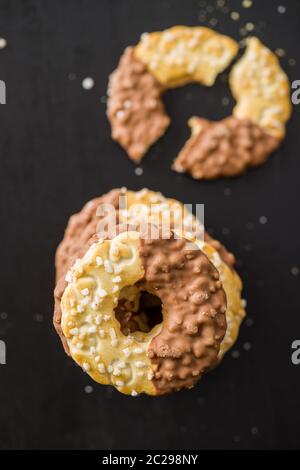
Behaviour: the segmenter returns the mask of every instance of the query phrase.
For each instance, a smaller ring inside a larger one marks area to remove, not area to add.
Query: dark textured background
[[[207,24],[211,18],[219,19],[216,29],[241,40],[240,29],[248,20],[257,24],[256,33],[273,49],[282,48],[287,52],[282,63],[291,80],[300,79],[299,45],[300,39],[300,1],[254,1],[253,9],[243,9],[240,1],[225,1],[228,8],[242,13],[238,23],[232,20],[228,11],[214,8],[217,4],[190,0],[55,0],[0,0],[0,35],[8,40],[8,47],[0,52],[0,78],[7,83],[7,104],[0,107],[0,179],[1,252],[0,338],[7,342],[7,365],[0,367],[0,448],[80,448],[217,449],[298,448],[300,443],[300,368],[291,364],[291,341],[300,339],[299,276],[292,274],[291,269],[300,265],[299,182],[299,108],[295,107],[286,140],[277,154],[264,166],[238,179],[205,183],[171,172],[170,163],[188,135],[187,120],[190,115],[198,114],[211,118],[221,118],[230,112],[230,106],[221,106],[222,97],[229,96],[228,85],[220,79],[212,89],[190,86],[168,92],[165,101],[173,122],[166,135],[151,150],[143,162],[144,175],[136,177],[133,166],[119,146],[112,141],[103,103],[108,75],[114,68],[125,46],[137,43],[140,33],[179,24]],[[219,368],[205,377],[196,388],[163,398],[128,398],[107,387],[97,386],[66,356],[52,327],[52,291],[54,280],[53,256],[69,215],[80,209],[85,201],[112,188],[125,185],[136,190],[144,186],[162,191],[187,203],[206,203],[206,226],[236,253],[245,285],[244,294],[248,301],[248,322],[244,323],[234,355],[228,354]],[[82,79],[88,76],[95,78],[95,87],[88,92],[81,87]],[[286,5],[286,14],[278,14],[277,4]],[[268,217],[266,225],[259,222],[260,216]],[[92,394],[85,391],[87,384],[93,387]],[[205,22],[201,10],[208,12]]]

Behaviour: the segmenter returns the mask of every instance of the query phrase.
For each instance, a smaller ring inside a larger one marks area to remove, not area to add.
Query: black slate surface
[[[216,8],[217,3],[188,0],[85,0],[0,0],[0,35],[8,40],[8,47],[0,51],[0,78],[7,84],[7,104],[0,106],[0,179],[1,251],[0,339],[7,344],[7,365],[0,365],[0,448],[163,449],[238,449],[299,448],[300,406],[300,368],[291,364],[291,342],[300,338],[299,275],[292,274],[292,268],[300,266],[299,242],[300,236],[299,209],[299,107],[295,106],[285,142],[267,164],[237,179],[212,182],[198,182],[170,170],[171,161],[189,134],[186,121],[193,114],[218,119],[230,113],[231,107],[222,105],[222,98],[230,96],[227,84],[220,78],[212,89],[190,86],[168,92],[165,101],[173,122],[166,135],[151,150],[142,164],[144,175],[136,177],[133,166],[119,146],[110,139],[110,131],[101,97],[105,96],[108,75],[114,68],[125,46],[136,43],[141,32],[165,28],[175,24],[207,24],[212,17],[218,20],[217,30],[241,40],[240,30],[248,20],[256,25],[255,33],[273,49],[281,48],[287,51],[282,63],[291,80],[300,79],[299,43],[300,35],[300,2],[296,0],[254,0],[252,9],[243,9],[239,1],[226,1],[225,9]],[[193,390],[155,399],[146,397],[128,398],[107,387],[97,386],[66,356],[52,327],[52,291],[54,280],[53,257],[68,217],[90,198],[122,185],[135,189],[146,186],[189,203],[205,203],[206,226],[238,256],[239,271],[245,282],[244,295],[248,302],[248,321],[243,325],[234,355],[228,354],[219,368],[205,377]],[[95,87],[88,92],[81,85],[83,77],[94,77]],[[232,21],[230,11],[240,11],[240,21]],[[286,13],[278,13],[278,5],[286,6]],[[85,391],[87,384],[93,387],[92,394]],[[259,222],[262,216],[267,218],[267,224]]]

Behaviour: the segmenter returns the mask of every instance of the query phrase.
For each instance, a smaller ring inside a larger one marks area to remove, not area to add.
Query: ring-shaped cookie
[[[127,394],[146,393],[150,395],[160,395],[184,388],[191,388],[205,372],[217,364],[220,345],[226,330],[226,297],[216,269],[204,253],[196,246],[192,250],[187,239],[178,239],[170,232],[167,237],[165,233],[153,238],[142,238],[140,232],[130,230],[121,233],[111,240],[99,241],[92,245],[82,259],[75,264],[69,273],[69,283],[62,297],[61,305],[62,313],[62,329],[73,358],[93,379],[100,383],[113,385],[121,392]],[[163,306],[163,321],[148,333],[137,331],[128,336],[123,335],[115,313],[122,290],[131,286],[139,286],[140,290],[145,291],[160,298]]]
[[[164,133],[170,122],[163,105],[162,96],[165,90],[193,82],[209,86],[213,85],[218,74],[226,69],[238,52],[238,44],[232,39],[204,27],[175,26],[164,31],[143,34],[140,41],[135,47],[127,48],[117,68],[112,74],[109,81],[107,114],[112,127],[112,138],[117,140],[134,162],[139,162],[150,146]],[[277,57],[255,37],[248,39],[246,52],[233,68],[230,74],[229,84],[236,102],[232,115],[218,122],[214,122],[199,118],[194,118],[189,121],[193,134],[173,163],[174,171],[190,173],[195,179],[210,179],[235,176],[243,172],[248,168],[262,165],[279,145],[285,134],[285,124],[291,113],[290,90],[288,78],[281,68]]]

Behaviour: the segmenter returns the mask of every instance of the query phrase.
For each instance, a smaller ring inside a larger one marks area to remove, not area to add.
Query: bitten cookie
[[[248,39],[246,52],[233,68],[230,74],[230,86],[237,103],[233,110],[233,115],[217,122],[210,121],[196,117],[189,119],[189,124],[192,130],[192,134],[174,162],[173,169],[178,172],[186,172],[197,179],[211,179],[236,176],[251,168],[262,165],[279,146],[285,134],[285,124],[291,114],[290,89],[288,78],[283,71],[276,56],[255,37]]]
[[[109,80],[107,113],[112,127],[112,137],[119,142],[133,161],[138,163],[150,147],[166,130],[170,122],[163,105],[162,96],[167,89],[193,82],[212,87],[218,74],[224,71],[230,64],[238,52],[238,44],[232,39],[205,27],[175,26],[164,31],[143,34],[139,43],[134,47],[126,49],[117,68]],[[212,179],[237,176],[249,169],[263,164],[278,147],[285,135],[285,125],[291,114],[290,89],[289,81],[276,56],[255,37],[248,38],[246,51],[233,67],[230,73],[229,84],[236,104],[230,116],[218,122],[206,120],[200,117],[190,118],[189,123],[192,129],[192,134],[175,160],[172,167],[175,171],[188,173],[196,179]]]

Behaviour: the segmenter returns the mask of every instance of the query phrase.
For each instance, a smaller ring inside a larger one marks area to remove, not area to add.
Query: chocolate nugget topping
[[[173,169],[178,172],[187,172],[197,179],[213,179],[221,177],[231,177],[236,176],[243,172],[248,168],[258,166],[264,163],[275,149],[276,150],[280,143],[279,139],[267,133],[259,126],[255,124],[248,119],[238,119],[232,116],[220,121],[214,122],[195,117],[190,119],[189,124],[192,129],[192,135],[183,148],[174,162]]]
[[[170,122],[169,118],[165,112],[164,106],[161,100],[161,95],[164,89],[162,85],[148,72],[145,65],[134,58],[134,48],[128,47],[122,56],[118,67],[112,74],[109,81],[107,114],[112,126],[112,138],[119,142],[122,147],[125,148],[130,158],[136,162],[140,160],[151,145],[164,133]]]
[[[141,246],[140,253],[145,272],[141,287],[147,291],[158,296],[163,304],[164,319],[160,333],[153,338],[149,346],[148,353],[155,370],[154,381],[158,394],[164,394],[184,387],[191,388],[198,381],[202,374],[217,363],[220,345],[226,330],[226,298],[217,271],[202,251],[198,249],[188,249],[186,240],[176,239],[171,234],[169,239],[147,240],[141,240]]]

